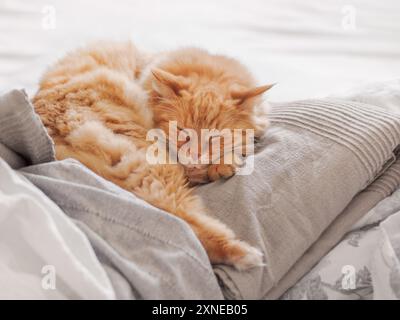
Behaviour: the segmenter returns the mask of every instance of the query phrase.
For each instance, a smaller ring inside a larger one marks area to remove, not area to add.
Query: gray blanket
[[[238,272],[227,266],[214,266],[213,270],[201,245],[185,222],[151,206],[125,191],[97,176],[72,159],[55,163],[50,140],[23,94],[15,90],[0,100],[0,141],[7,152],[0,155],[13,159],[15,168],[20,168],[24,160],[34,165],[19,169],[63,209],[65,213],[75,220],[89,238],[100,260],[104,264],[119,298],[202,298],[217,299],[223,297],[237,299],[277,298],[306,272],[349,230],[352,224],[399,185],[400,177],[395,151],[400,142],[400,120],[397,116],[367,105],[331,100],[307,101],[277,105],[273,109],[270,116],[273,125],[259,146],[255,158],[255,169],[251,175],[234,177],[227,181],[221,181],[198,188],[198,193],[204,198],[210,212],[235,230],[239,237],[263,250],[267,267],[254,269],[248,272]],[[24,158],[15,161],[12,150]],[[26,126],[22,128],[20,119],[23,113]],[[36,133],[37,139],[30,139]],[[2,130],[7,124],[7,132]]]

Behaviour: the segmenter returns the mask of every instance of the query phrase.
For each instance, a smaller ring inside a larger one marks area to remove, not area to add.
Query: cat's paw
[[[226,179],[229,178],[235,174],[236,170],[235,166],[228,164],[211,164],[208,168],[208,177],[210,181],[215,181],[222,178]]]
[[[258,249],[251,246],[245,242],[240,240],[233,240],[230,244],[233,254],[229,256],[229,261],[228,263],[235,267],[238,271],[244,271],[256,267],[262,267],[266,265],[263,262],[263,256],[262,252]]]

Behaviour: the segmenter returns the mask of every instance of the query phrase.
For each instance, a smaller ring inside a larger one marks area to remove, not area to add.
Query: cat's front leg
[[[239,156],[233,152],[226,155],[221,159],[220,163],[210,164],[208,168],[208,177],[210,181],[214,181],[218,180],[222,178],[227,179],[236,174],[237,168],[243,165],[243,158]],[[226,161],[229,159],[231,161]]]
[[[208,177],[210,181],[214,181],[218,180],[222,178],[226,179],[232,177],[235,173],[237,168],[233,165],[227,164],[211,164],[208,168]]]

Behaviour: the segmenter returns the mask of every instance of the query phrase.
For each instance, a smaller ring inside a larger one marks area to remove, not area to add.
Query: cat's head
[[[215,141],[215,136],[222,136],[221,132],[231,131],[233,138],[235,130],[243,130],[252,130],[256,137],[265,129],[258,121],[256,106],[260,101],[261,94],[270,89],[272,85],[246,87],[238,84],[222,85],[216,81],[205,82],[197,77],[176,75],[160,69],[152,69],[153,78],[150,99],[150,104],[153,110],[155,127],[162,129],[168,137],[172,122],[176,123],[178,134],[187,138],[179,140],[176,148],[178,149],[197,140],[196,147],[190,149],[191,157],[199,159],[204,153],[208,153],[210,162],[193,165],[184,163],[189,180],[196,183],[207,182],[207,168],[210,163],[219,159],[223,159],[223,154],[233,150],[233,139],[231,145],[225,140],[225,136],[221,139],[217,137],[220,149],[215,155],[215,148],[211,150],[217,143],[210,142],[208,147],[204,147],[205,139],[209,141]],[[216,133],[204,137],[204,128]],[[245,146],[241,152],[236,143],[236,150],[245,156]],[[242,145],[249,141],[243,136]]]

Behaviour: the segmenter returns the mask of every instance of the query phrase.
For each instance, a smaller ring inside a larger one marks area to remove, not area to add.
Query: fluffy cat
[[[69,53],[46,72],[41,80],[39,89],[33,100],[34,106],[55,143],[57,159],[75,158],[95,172],[155,206],[183,219],[190,225],[206,250],[211,262],[233,265],[238,271],[262,265],[262,255],[259,250],[236,238],[232,230],[218,220],[207,215],[199,197],[193,194],[188,182],[197,183],[231,177],[236,172],[235,164],[214,163],[202,165],[160,164],[149,164],[146,160],[146,151],[150,144],[146,139],[147,132],[154,128],[160,128],[167,134],[169,121],[176,121],[179,129],[189,128],[198,131],[205,128],[214,129],[252,129],[259,133],[266,129],[256,122],[261,119],[258,114],[259,96],[271,86],[256,87],[253,78],[247,69],[234,59],[219,55],[213,55],[198,48],[188,48],[151,55],[139,51],[130,43],[101,42]]]

